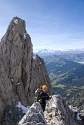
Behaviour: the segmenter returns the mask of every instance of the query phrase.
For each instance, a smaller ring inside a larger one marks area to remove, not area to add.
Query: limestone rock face
[[[44,114],[39,103],[38,102],[34,103],[33,104],[28,111],[20,121],[18,125],[84,125],[84,121],[83,112],[82,110],[81,117],[82,118],[81,121],[77,120],[76,115],[66,104],[65,102],[60,95],[53,95],[51,99],[47,101],[49,102],[46,103],[46,108],[44,112]]]
[[[5,112],[4,118],[2,124],[3,125],[17,125],[21,119],[24,115],[21,109],[22,108],[18,108],[14,106],[8,106]]]
[[[44,115],[41,107],[39,103],[37,102],[33,104],[25,115],[21,120],[18,125],[47,125],[45,119],[44,120]]]
[[[50,101],[49,100],[46,106],[46,109],[44,113],[45,118],[47,122],[47,125],[76,125],[74,121],[74,115],[72,111],[70,111],[68,107],[64,101],[63,101],[61,96],[59,95],[53,95]]]
[[[10,23],[10,24],[8,27],[7,31],[3,37],[2,38],[0,44],[0,118],[2,118],[4,109],[5,109],[7,105],[13,105],[17,103],[18,101],[22,101],[21,102],[24,106],[32,104],[34,100],[34,93],[37,88],[41,86],[39,85],[45,84],[47,85],[49,89],[49,93],[51,93],[51,86],[49,77],[47,73],[43,59],[36,55],[35,57],[33,54],[33,49],[31,41],[31,39],[25,28],[25,21],[17,17],[14,17]]]

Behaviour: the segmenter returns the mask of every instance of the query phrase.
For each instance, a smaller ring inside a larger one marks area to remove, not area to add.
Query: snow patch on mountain
[[[84,48],[78,49],[74,48],[72,49],[64,49],[66,50],[58,49],[59,50],[51,49],[34,49],[34,53],[42,56],[50,55],[54,55],[54,54],[58,55],[67,53],[70,54],[77,54],[84,53]]]
[[[22,105],[20,101],[19,101],[16,106],[16,107],[21,108],[23,113],[25,113],[29,110],[30,106],[24,107],[26,106]]]

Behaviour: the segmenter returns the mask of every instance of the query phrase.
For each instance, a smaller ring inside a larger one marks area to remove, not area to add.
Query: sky
[[[84,48],[84,0],[13,0],[15,1],[9,0],[0,0],[0,38],[4,35],[6,31],[9,24],[13,17],[17,16],[25,20],[26,24],[26,29],[31,38],[34,50],[37,49],[54,49],[58,50],[59,49],[63,50],[68,49],[79,49]]]

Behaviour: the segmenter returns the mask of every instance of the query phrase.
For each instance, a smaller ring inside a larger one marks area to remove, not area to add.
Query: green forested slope
[[[83,96],[84,92],[83,94],[84,90],[84,64],[80,64],[66,59],[58,57],[59,56],[52,56],[48,57],[50,56],[44,58],[46,65],[51,81],[51,83],[53,87],[53,93],[58,93],[62,95],[65,99],[67,99],[68,102],[73,104],[73,105],[77,103],[77,106],[83,102],[84,98],[84,95],[82,99],[81,95],[81,91]],[[77,94],[80,93],[78,97],[74,102],[73,100],[74,96],[76,96],[76,94]]]

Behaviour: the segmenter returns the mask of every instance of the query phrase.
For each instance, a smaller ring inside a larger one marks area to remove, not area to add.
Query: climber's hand
[[[51,97],[53,96],[49,96],[49,99],[53,98]]]
[[[39,99],[39,102],[42,103],[42,99]]]

